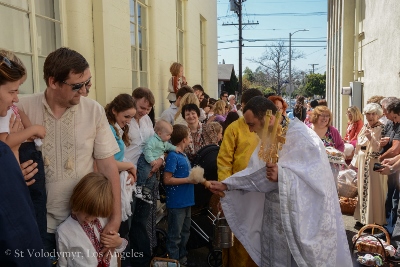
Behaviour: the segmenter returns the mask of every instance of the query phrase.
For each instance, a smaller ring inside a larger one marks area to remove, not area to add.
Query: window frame
[[[134,33],[134,37],[135,45],[132,44],[132,36],[131,37],[131,50],[132,80],[132,84],[133,88],[139,87],[141,86],[145,87],[149,87],[149,75],[150,71],[149,56],[149,36],[148,29],[149,31],[148,22],[149,8],[146,0],[130,0],[130,5],[134,4],[134,10],[133,23],[131,19],[130,20],[130,29],[133,25]],[[145,9],[145,15],[143,19],[144,24],[139,24],[139,14],[138,10],[140,5],[141,10]],[[141,47],[139,41],[139,30],[142,34],[142,41],[145,40]],[[131,10],[130,12],[130,18],[132,17]],[[132,29],[130,30],[130,34],[132,35]],[[142,69],[144,65],[147,69]],[[145,57],[143,62],[143,54]]]
[[[43,80],[43,72],[39,65],[39,58],[44,59],[48,56],[39,53],[39,44],[37,18],[52,22],[59,25],[55,28],[55,39],[56,49],[57,49],[65,45],[63,16],[64,4],[64,0],[58,0],[58,14],[59,20],[37,13],[35,4],[37,0],[26,0],[27,9],[10,4],[3,2],[5,1],[0,0],[0,6],[2,6],[14,10],[25,13],[28,17],[29,26],[29,30],[30,52],[22,51],[18,51],[12,48],[5,48],[11,51],[17,55],[29,56],[31,59],[31,73],[27,73],[28,79],[32,79],[32,84],[33,88],[27,88],[28,92],[21,91],[20,94],[32,94],[42,92],[47,88],[42,86],[41,83],[45,83]],[[60,39],[58,41],[57,35]],[[26,66],[28,71],[29,67]],[[56,32],[58,30],[59,28],[59,32]]]
[[[176,34],[177,54],[177,62],[183,64],[181,65],[186,65],[184,64],[185,58],[185,43],[184,12],[184,4],[183,0],[176,0]],[[179,12],[180,9],[180,14]]]

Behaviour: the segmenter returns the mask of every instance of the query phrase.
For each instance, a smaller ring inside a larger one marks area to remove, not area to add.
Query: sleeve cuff
[[[124,237],[123,240],[122,244],[118,247],[117,246],[116,250],[118,253],[122,253],[125,249],[127,246],[128,242]]]

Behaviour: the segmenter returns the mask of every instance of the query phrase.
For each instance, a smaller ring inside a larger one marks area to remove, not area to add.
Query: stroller
[[[212,267],[218,267],[222,266],[222,250],[213,248],[213,219],[217,213],[217,205],[220,198],[214,195],[201,184],[196,185],[194,185],[195,205],[192,209],[190,236],[187,245],[187,249],[190,250],[203,247],[207,247],[209,251],[207,258],[208,265]],[[196,158],[192,163],[192,167],[198,165],[204,168],[204,177],[208,180],[217,180],[217,158],[219,150],[219,146],[215,145],[207,145],[198,151]],[[156,228],[157,246],[153,251],[155,257],[164,257],[167,255],[166,246],[167,234],[161,226]],[[160,188],[165,185],[160,184]],[[161,189],[160,195],[162,195],[162,187]]]

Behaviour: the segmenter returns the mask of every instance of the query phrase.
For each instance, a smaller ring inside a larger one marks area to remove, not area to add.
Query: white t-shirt
[[[10,131],[9,124],[12,113],[13,115],[13,110],[11,108],[7,111],[7,115],[5,117],[1,117],[0,115],[0,133],[8,133],[9,135]]]

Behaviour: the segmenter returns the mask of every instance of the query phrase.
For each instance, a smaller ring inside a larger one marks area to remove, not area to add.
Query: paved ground
[[[198,249],[192,250],[189,251],[189,256],[192,260],[196,262],[198,267],[208,267],[207,260],[207,256],[209,252],[209,250],[208,249],[203,247]],[[344,221],[349,247],[351,248],[352,244],[351,240],[353,236],[357,233],[359,229],[358,226],[356,229],[355,224],[356,222],[352,216],[343,215],[342,217]]]

